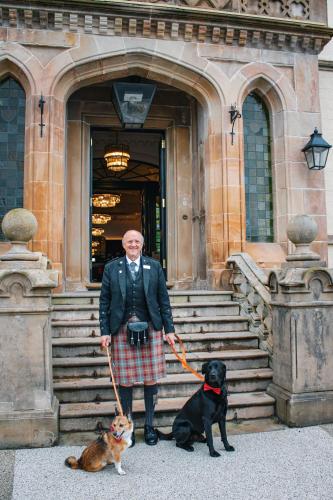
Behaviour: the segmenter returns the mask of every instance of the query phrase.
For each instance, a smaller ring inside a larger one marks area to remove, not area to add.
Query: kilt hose
[[[122,324],[117,334],[111,337],[112,360],[114,369],[114,374],[116,383],[122,385],[129,385],[146,381],[155,381],[166,376],[166,367],[163,336],[161,331],[155,331],[149,322],[149,341],[146,345],[139,347],[129,345],[127,341],[127,326]]]

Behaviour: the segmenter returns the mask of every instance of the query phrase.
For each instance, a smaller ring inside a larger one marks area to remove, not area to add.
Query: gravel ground
[[[288,429],[271,432],[231,436],[230,441],[237,450],[231,454],[221,450],[221,458],[210,458],[206,444],[196,444],[194,453],[186,452],[175,447],[174,442],[161,442],[155,447],[149,447],[142,443],[127,451],[123,458],[123,468],[127,472],[127,476],[119,476],[111,465],[97,474],[73,471],[64,466],[64,459],[70,455],[79,455],[82,447],[59,447],[44,449],[16,450],[13,500],[179,500],[225,499],[230,500],[287,500],[291,499],[308,500],[331,500],[333,488],[333,437],[320,426],[300,429]],[[216,437],[215,442],[217,450],[223,449],[220,442]]]
[[[10,500],[12,497],[12,492],[14,472],[15,455],[15,451],[7,450],[0,450],[0,500]]]

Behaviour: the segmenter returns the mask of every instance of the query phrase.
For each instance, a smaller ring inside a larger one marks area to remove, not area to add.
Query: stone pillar
[[[58,271],[51,271],[48,259],[39,252],[30,252],[26,247],[27,242],[31,240],[37,229],[37,221],[32,213],[24,209],[14,209],[6,214],[2,223],[2,230],[6,237],[12,244],[8,253],[0,257],[0,350],[1,354],[0,401],[0,448],[36,447],[51,446],[56,442],[58,435],[58,400],[53,396],[52,377],[51,328],[50,318],[51,306],[51,289],[58,285]]]
[[[268,393],[276,398],[276,412],[281,421],[290,426],[302,426],[333,422],[333,270],[327,269],[318,255],[310,251],[309,245],[316,237],[317,229],[315,221],[306,215],[298,215],[289,223],[287,231],[288,238],[296,245],[296,251],[287,257],[287,261],[280,270],[274,271],[269,275],[269,285],[271,293],[273,344],[273,382],[268,389]]]

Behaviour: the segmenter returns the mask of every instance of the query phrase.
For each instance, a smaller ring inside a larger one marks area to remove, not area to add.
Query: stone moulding
[[[149,6],[146,2],[110,1],[99,1],[69,0],[59,8],[59,2],[51,1],[40,6],[41,2],[31,1],[27,7],[26,2],[0,2],[0,26],[14,30],[42,30],[110,36],[124,36],[154,38],[170,40],[181,40],[192,42],[234,45],[280,50],[288,50],[315,53],[319,53],[332,36],[333,30],[327,27],[324,23],[312,21],[310,6],[305,8],[309,0],[281,0],[281,9],[276,11],[282,14],[278,17],[273,17],[274,12],[268,6],[271,2],[257,2],[259,8],[255,8],[253,1],[246,2],[241,9],[242,2],[227,2],[210,0],[211,7],[197,8],[203,2],[187,0],[187,4],[161,2],[153,3]],[[304,7],[305,15],[292,18],[290,9],[293,4]],[[17,41],[23,44],[34,44],[27,31],[25,40],[21,35]],[[3,31],[2,38],[15,41],[14,31],[9,34]],[[228,4],[240,6],[227,10],[220,10]],[[252,7],[245,10],[245,4]]]

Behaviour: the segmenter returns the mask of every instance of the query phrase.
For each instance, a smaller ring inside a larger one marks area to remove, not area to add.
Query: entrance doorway
[[[136,228],[144,234],[146,254],[159,259],[165,272],[168,286],[176,288],[198,288],[207,286],[206,231],[206,193],[205,184],[207,161],[203,144],[206,131],[205,116],[198,102],[183,91],[160,82],[155,82],[157,86],[152,105],[142,129],[122,128],[111,99],[111,92],[114,79],[82,87],[75,91],[68,100],[67,121],[66,189],[65,266],[66,290],[98,289],[105,263],[122,252],[121,238],[127,229]],[[107,168],[104,157],[106,146],[124,143],[129,148],[130,159],[125,170],[115,173]],[[120,200],[113,208],[94,207],[91,200],[94,195],[110,194],[119,195]],[[105,224],[92,224],[92,213],[112,216]],[[100,236],[92,236],[92,228],[100,229]]]
[[[163,131],[153,130],[124,130],[107,127],[91,127],[91,202],[90,233],[91,237],[90,254],[90,279],[93,283],[101,281],[105,264],[111,260],[124,254],[122,246],[122,236],[127,230],[134,229],[142,233],[144,237],[143,253],[160,261],[166,273],[166,244],[165,187],[165,140]],[[107,165],[105,154],[114,145],[124,146],[130,157],[126,167],[120,171],[111,170]]]

